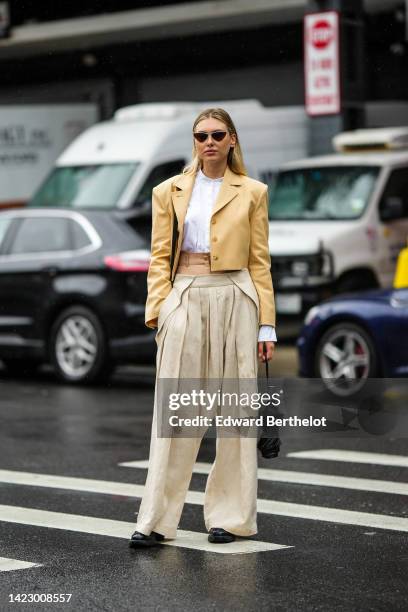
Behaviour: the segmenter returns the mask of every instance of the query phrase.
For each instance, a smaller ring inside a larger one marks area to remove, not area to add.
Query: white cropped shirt
[[[211,213],[217,198],[223,177],[213,179],[206,176],[200,168],[197,173],[190,201],[188,207],[184,223],[183,239],[181,247],[181,250],[191,252],[210,252],[210,223]],[[258,336],[258,341],[277,341],[275,327],[268,325],[260,325]]]

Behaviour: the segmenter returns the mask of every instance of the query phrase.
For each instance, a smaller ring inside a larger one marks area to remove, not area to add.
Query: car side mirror
[[[398,196],[389,196],[385,198],[384,205],[381,210],[380,213],[381,220],[385,221],[389,221],[393,220],[398,219],[404,216],[404,211],[405,205],[403,198]]]

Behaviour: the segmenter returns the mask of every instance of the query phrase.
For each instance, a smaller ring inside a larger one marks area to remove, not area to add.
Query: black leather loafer
[[[153,531],[152,531],[150,535],[146,535],[139,532],[135,531],[131,537],[129,543],[129,547],[134,548],[140,548],[156,546],[157,545],[164,540],[164,536]]]
[[[208,541],[211,543],[230,543],[235,541],[235,535],[221,528],[211,528],[209,532]]]

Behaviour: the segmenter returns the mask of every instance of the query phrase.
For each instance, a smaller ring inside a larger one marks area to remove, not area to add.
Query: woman
[[[157,379],[190,379],[257,378],[258,357],[260,361],[272,359],[275,340],[275,312],[268,243],[267,185],[247,176],[236,129],[229,114],[221,108],[209,108],[200,113],[193,124],[193,161],[179,174],[153,188],[152,238],[145,320],[147,327],[157,328],[156,387],[148,473],[135,531],[129,543],[132,548],[153,546],[166,539],[174,539],[202,437],[161,437],[156,429],[162,415],[158,404]],[[234,542],[235,536],[247,537],[256,534],[257,464],[257,439],[253,437],[225,437],[217,436],[216,458],[209,475],[205,491],[204,516],[210,543]],[[179,224],[176,248],[172,250],[174,224]]]

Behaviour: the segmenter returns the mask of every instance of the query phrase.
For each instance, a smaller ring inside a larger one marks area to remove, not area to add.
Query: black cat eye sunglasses
[[[208,138],[209,134],[215,141],[219,142],[222,141],[225,137],[227,133],[226,131],[218,130],[211,132],[205,132],[201,131],[197,132],[193,132],[193,135],[196,140],[201,143],[205,142]]]

